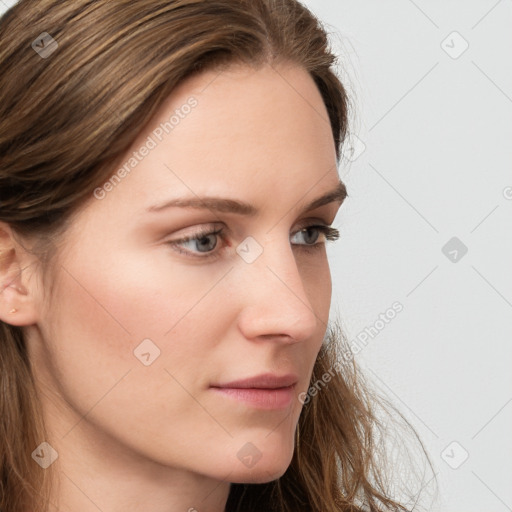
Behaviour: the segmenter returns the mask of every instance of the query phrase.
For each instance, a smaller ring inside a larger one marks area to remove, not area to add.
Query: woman
[[[1,507],[2,512],[63,511],[315,511],[409,510],[384,486],[386,471],[377,446],[377,397],[368,392],[350,357],[341,356],[345,339],[335,324],[328,325],[332,283],[324,244],[340,235],[331,225],[348,192],[336,173],[347,128],[348,95],[332,69],[335,58],[328,48],[326,33],[308,10],[295,0],[73,0],[22,0],[2,18],[0,26],[0,222],[2,266],[0,378],[1,390]]]

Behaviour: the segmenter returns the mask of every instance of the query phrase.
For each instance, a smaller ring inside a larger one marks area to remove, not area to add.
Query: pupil
[[[306,228],[305,231],[308,234],[310,234],[310,230],[314,228]],[[310,240],[311,243],[314,243],[316,241],[316,237],[313,236],[314,240]],[[307,237],[308,236],[304,237],[307,238]]]
[[[209,237],[214,237],[214,235],[209,235],[204,237],[203,237],[200,239],[197,240],[200,242],[200,245],[204,245],[205,240],[207,244],[207,242]],[[210,248],[213,249],[215,247],[216,243]],[[215,238],[214,239],[215,241]]]

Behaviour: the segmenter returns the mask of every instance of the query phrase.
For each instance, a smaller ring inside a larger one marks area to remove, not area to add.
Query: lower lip
[[[251,388],[218,388],[212,387],[211,389],[231,398],[249,404],[255,408],[268,410],[285,408],[289,406],[293,398],[294,385],[286,387],[273,389]]]

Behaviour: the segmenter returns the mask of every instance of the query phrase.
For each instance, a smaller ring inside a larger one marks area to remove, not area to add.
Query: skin
[[[2,282],[13,281],[1,294],[1,320],[23,326],[53,448],[58,452],[59,486],[53,500],[61,512],[127,512],[224,511],[231,482],[265,483],[283,475],[292,460],[296,424],[303,406],[296,397],[286,409],[262,411],[212,392],[209,385],[270,372],[281,374],[296,372],[300,377],[294,395],[307,390],[313,366],[325,335],[331,299],[331,278],[323,234],[312,231],[310,240],[298,231],[308,225],[332,223],[341,204],[339,200],[307,212],[303,206],[336,187],[339,181],[333,137],[321,95],[307,72],[291,64],[255,69],[242,66],[200,74],[181,83],[145,128],[123,161],[144,143],[149,133],[193,95],[199,103],[148,155],[101,200],[92,197],[77,213],[60,247],[52,297],[43,294],[42,277],[33,257],[18,244],[9,226],[2,224],[2,248],[15,255],[2,268]],[[207,194],[247,201],[260,210],[256,217],[181,208],[146,213],[146,208],[172,198]],[[225,227],[225,235],[210,236],[202,246],[198,241],[181,244],[192,256],[178,253],[168,242],[198,233],[200,228]],[[250,235],[264,250],[252,264],[243,260],[234,249]],[[151,339],[161,354],[147,367],[132,352],[144,339]],[[236,453],[250,441],[263,456],[250,468],[241,462]],[[321,248],[307,252],[303,247],[317,243]],[[205,250],[218,256],[201,260]],[[12,281],[21,267],[26,269]]]

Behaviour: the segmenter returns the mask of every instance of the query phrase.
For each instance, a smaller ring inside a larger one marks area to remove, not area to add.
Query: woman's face
[[[331,280],[322,231],[299,231],[306,226],[332,224],[342,199],[332,195],[326,204],[307,210],[307,204],[339,188],[334,145],[327,112],[313,80],[300,67],[264,67],[258,70],[242,67],[198,75],[181,84],[144,130],[114,172],[109,184],[102,184],[77,215],[63,241],[51,304],[41,301],[36,325],[29,326],[29,349],[38,381],[44,385],[46,420],[55,433],[55,447],[63,461],[78,454],[85,459],[84,469],[100,462],[125,470],[135,462],[173,467],[231,482],[265,482],[281,477],[290,463],[294,448],[294,432],[303,405],[297,396],[308,388],[313,366],[326,332],[331,298]],[[298,377],[288,400],[286,391],[237,393],[221,392],[213,386],[266,373]],[[206,197],[224,198],[222,204],[210,199],[202,207],[160,206],[168,201],[197,201]],[[221,234],[201,235],[220,228]],[[252,206],[241,208],[235,201]]]

